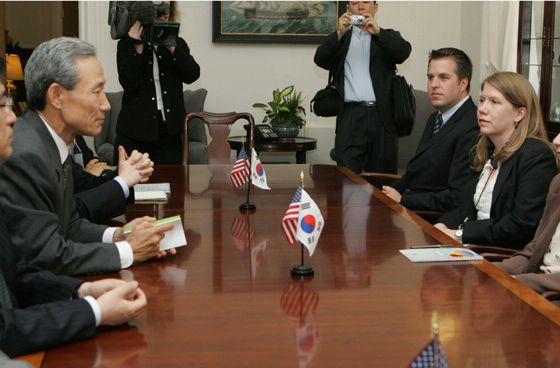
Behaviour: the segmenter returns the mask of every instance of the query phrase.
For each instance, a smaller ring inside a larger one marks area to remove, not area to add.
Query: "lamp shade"
[[[6,54],[6,78],[9,80],[22,80],[24,79],[22,66],[21,61],[19,55],[13,54]]]

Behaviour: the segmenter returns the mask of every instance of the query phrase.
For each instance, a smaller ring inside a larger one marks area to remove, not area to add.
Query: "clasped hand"
[[[85,282],[78,288],[78,294],[80,297],[91,296],[97,300],[101,313],[101,325],[115,325],[124,323],[134,318],[140,314],[147,304],[146,294],[138,287],[137,281],[128,282],[117,279],[104,279],[99,281],[89,282]]]

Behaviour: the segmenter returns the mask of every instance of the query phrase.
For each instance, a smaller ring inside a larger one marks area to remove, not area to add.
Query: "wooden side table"
[[[296,164],[306,164],[306,153],[307,151],[316,149],[317,145],[317,139],[306,137],[295,137],[297,138],[286,140],[276,140],[268,142],[255,142],[255,148],[257,152],[296,152]],[[232,149],[236,150],[238,154],[242,146],[242,141],[246,138],[243,136],[234,136],[227,138],[231,148]]]

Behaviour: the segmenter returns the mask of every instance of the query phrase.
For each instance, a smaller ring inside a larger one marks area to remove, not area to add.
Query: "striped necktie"
[[[443,120],[442,115],[441,113],[438,113],[436,117],[436,120],[433,128],[432,135],[432,136],[436,134],[441,128],[443,124]]]

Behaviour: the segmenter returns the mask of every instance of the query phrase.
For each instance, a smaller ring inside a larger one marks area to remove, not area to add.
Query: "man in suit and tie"
[[[107,279],[91,282],[85,282],[64,276],[57,276],[47,271],[42,271],[19,262],[17,249],[9,238],[5,224],[6,215],[0,208],[0,349],[10,357],[42,350],[93,336],[97,325],[113,325],[123,323],[137,316],[146,306],[146,297],[136,282],[127,282],[116,279]],[[12,110],[13,102],[5,93],[5,87],[0,83],[0,161],[7,159],[12,153],[11,145],[13,136],[12,127],[16,120]]]
[[[147,217],[134,220],[125,226],[134,228],[125,240],[123,228],[114,228],[93,224],[79,217],[73,198],[72,160],[69,156],[69,148],[77,134],[96,135],[101,131],[105,113],[111,107],[104,92],[105,80],[101,64],[96,57],[94,47],[80,39],[60,37],[43,43],[35,49],[25,68],[25,81],[29,108],[14,127],[14,153],[0,168],[0,206],[3,210],[10,237],[25,262],[57,273],[70,275],[88,273],[115,272],[132,264],[165,254],[159,252],[159,243],[170,226],[153,226],[154,218]]]
[[[458,205],[461,188],[469,176],[469,153],[476,144],[479,133],[476,106],[469,95],[470,83],[472,75],[472,64],[469,58],[463,51],[453,48],[441,48],[430,53],[428,67],[428,95],[431,103],[437,110],[429,118],[415,154],[409,162],[404,175],[389,186],[382,186],[383,193],[411,210],[449,211]]]

